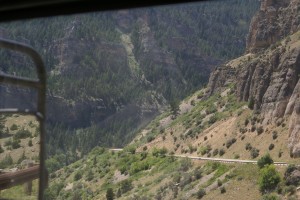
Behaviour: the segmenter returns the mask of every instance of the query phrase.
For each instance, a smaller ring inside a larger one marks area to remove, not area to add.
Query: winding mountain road
[[[237,163],[246,164],[248,163],[257,164],[257,161],[253,160],[249,160],[233,159],[219,158],[215,158],[201,157],[195,156],[183,155],[176,154],[172,155],[166,155],[169,156],[184,158],[187,158],[195,160],[211,161],[215,162],[230,163]],[[276,162],[274,160],[274,165],[283,166],[287,166],[290,165],[286,162]],[[120,148],[118,148],[113,149],[109,149],[112,151],[120,151],[124,150]]]
[[[257,164],[257,161],[253,160],[247,160],[233,159],[217,158],[213,158],[201,157],[195,156],[179,155],[172,155],[175,157],[179,157],[184,158],[186,157],[195,160],[214,161],[213,162],[231,163],[239,163],[244,164],[248,163]],[[284,162],[274,162],[273,164],[275,165],[288,166],[288,163]]]

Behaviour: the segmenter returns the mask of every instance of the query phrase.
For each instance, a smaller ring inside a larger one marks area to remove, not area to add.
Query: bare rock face
[[[228,82],[236,83],[236,95],[240,101],[245,101],[254,100],[254,110],[264,118],[264,123],[271,123],[280,120],[287,120],[289,127],[289,136],[288,145],[292,157],[300,157],[300,41],[299,23],[300,17],[300,1],[292,0],[275,1],[269,0],[263,0],[259,13],[253,18],[247,43],[247,51],[254,53],[251,59],[242,62],[236,67],[232,67],[227,64],[216,69],[211,75],[208,86],[209,95],[217,92],[221,92]],[[273,42],[278,44],[269,47]]]
[[[281,1],[273,0],[263,0],[259,11],[252,20],[247,40],[247,52],[256,52],[267,47],[288,35],[293,33],[299,29],[300,20],[298,16],[299,16],[298,5],[299,7],[299,1],[295,0],[279,0]]]
[[[287,106],[286,113],[286,115],[291,114],[289,128],[289,136],[288,145],[291,151],[291,155],[295,157],[300,157],[300,80],[298,80],[298,82],[291,97]]]
[[[261,113],[270,119],[277,118],[281,118],[292,111],[286,111],[288,104],[293,93],[296,88],[295,87],[299,78],[298,76],[299,72],[300,56],[300,49],[298,48],[293,50],[293,52],[287,52],[279,55],[280,62],[277,68],[274,69],[270,74],[270,80],[269,85],[263,96],[261,108]]]
[[[214,94],[212,93],[221,92],[227,86],[231,83],[235,83],[236,71],[235,69],[230,66],[225,66],[225,65],[216,69],[216,70],[211,73],[207,89],[208,87],[207,93],[210,95]]]
[[[300,171],[299,167],[295,167],[291,169],[290,167],[290,170],[287,172],[285,172],[285,177],[287,186],[288,185],[293,185],[297,186],[300,182]]]

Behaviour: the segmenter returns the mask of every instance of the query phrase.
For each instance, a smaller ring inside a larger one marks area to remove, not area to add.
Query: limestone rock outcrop
[[[254,16],[250,25],[250,29],[247,40],[247,52],[256,52],[267,47],[275,43],[286,36],[295,32],[299,29],[300,22],[299,13],[299,0],[279,0],[281,1],[273,0],[262,0],[260,9],[256,15]]]
[[[263,0],[259,11],[253,19],[251,25],[249,35],[247,41],[247,54],[252,56],[245,57],[245,59],[240,60],[238,66],[232,66],[231,62],[216,69],[211,75],[208,86],[208,94],[210,95],[216,92],[220,92],[228,82],[236,84],[235,93],[240,101],[245,101],[254,100],[254,110],[264,118],[264,123],[271,123],[280,120],[286,120],[289,128],[289,139],[287,144],[290,149],[291,156],[296,157],[300,157],[300,63],[300,1],[292,0],[275,1],[269,0]]]

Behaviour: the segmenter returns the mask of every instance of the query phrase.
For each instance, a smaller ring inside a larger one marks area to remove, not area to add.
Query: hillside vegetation
[[[207,87],[198,91],[181,101],[171,100],[168,112],[164,112],[145,127],[141,129],[129,146],[118,152],[110,152],[100,148],[95,149],[96,155],[90,153],[88,157],[57,171],[52,171],[53,182],[47,194],[51,200],[51,195],[66,198],[80,197],[104,199],[251,199],[273,200],[282,199],[299,199],[300,169],[298,164],[299,152],[299,91],[300,86],[299,77],[300,48],[299,43],[299,20],[292,16],[299,16],[299,1],[292,0],[278,1],[263,0],[259,11],[252,20],[249,33],[247,54],[217,67],[211,74]],[[227,164],[197,160],[191,160],[185,156],[257,160],[257,165],[251,164]],[[139,34],[145,34],[149,37],[149,26],[142,26],[144,31]],[[274,161],[283,161],[288,164],[281,166],[275,165]],[[84,173],[94,174],[89,181],[89,176]],[[93,164],[98,166],[87,170]],[[106,156],[105,160],[97,160]],[[94,189],[93,185],[100,185]],[[104,166],[99,167],[104,162]]]
[[[136,154],[134,146],[128,146],[123,150],[117,152],[98,147],[94,149],[83,159],[50,174],[51,180],[50,187],[46,190],[45,199],[122,199],[126,200],[133,199],[141,200],[160,199],[222,199],[226,198],[251,200],[256,199],[274,198],[279,199],[283,198],[296,199],[297,195],[295,185],[299,184],[299,180],[292,173],[298,173],[300,169],[294,166],[284,167],[275,167],[272,163],[272,158],[268,159],[260,159],[260,165],[246,164],[225,164],[214,162],[197,160],[193,161],[188,158],[177,158],[170,156],[168,150],[164,148],[155,148]]]
[[[111,199],[112,195],[116,199],[247,199],[299,199],[299,192],[295,189],[300,183],[298,174],[300,170],[296,159],[291,157],[289,149],[286,143],[289,135],[287,124],[288,118],[274,122],[265,123],[265,119],[254,108],[254,100],[242,101],[237,99],[235,92],[237,86],[229,80],[219,92],[210,93],[207,88],[201,89],[185,99],[181,102],[173,102],[170,106],[168,111],[163,113],[146,126],[128,146],[121,151],[116,152],[97,147],[86,157],[57,171],[53,169],[51,175],[51,185],[47,191],[47,199],[70,199],[74,198],[95,199]],[[288,42],[284,40],[274,48],[273,46],[266,50],[264,54],[248,54],[224,64],[233,68],[237,68],[248,63],[255,62],[261,57],[270,54],[278,48],[290,48],[285,45],[294,46],[298,44],[297,33],[289,37]],[[174,155],[189,155],[205,157],[258,160],[258,165],[248,164],[228,164],[172,157]],[[272,166],[273,161],[282,161],[287,162],[289,166]]]
[[[39,159],[38,154],[39,156],[39,140],[40,136],[39,133],[39,125],[34,116],[13,114],[15,115],[1,115],[0,124],[0,162],[0,168],[2,169],[9,168],[16,163],[20,164],[23,160],[28,159],[38,161]],[[3,161],[9,161],[6,163]]]
[[[39,163],[40,141],[39,128],[39,124],[35,117],[30,115],[8,114],[2,114],[0,117],[0,164],[1,174],[8,173],[13,173],[19,170],[27,168],[29,163],[34,165]],[[32,191],[30,195],[25,192],[24,185],[18,185],[11,188],[5,190],[1,190],[0,198],[9,199],[16,199],[33,200],[37,198],[38,192],[38,181],[35,179],[32,183]]]
[[[130,142],[140,128],[144,126],[168,106],[170,102],[182,99],[207,83],[209,74],[215,65],[223,61],[240,55],[245,49],[245,38],[251,18],[258,7],[259,2],[250,0],[231,0],[231,3],[219,1],[214,2],[118,11],[112,12],[94,13],[38,19],[0,24],[2,37],[12,39],[32,45],[42,56],[47,68],[48,80],[47,132],[47,150],[49,155],[68,155],[64,164],[68,164],[91,150],[94,146],[123,146]],[[20,55],[1,50],[0,55],[3,61],[0,70],[5,73],[28,76],[33,76],[33,69],[27,70],[31,62]],[[19,99],[17,92],[13,98]]]
[[[283,122],[275,124],[264,125],[259,115],[254,112],[248,107],[250,103],[237,101],[232,91],[233,86],[231,86],[221,94],[215,94],[209,97],[205,96],[205,89],[196,93],[182,102],[179,108],[182,111],[175,116],[171,112],[163,114],[148,125],[137,137],[131,144],[137,145],[139,152],[146,148],[150,149],[154,147],[161,148],[166,148],[171,152],[178,154],[188,154],[209,157],[238,158],[245,159],[256,159],[268,151],[276,160],[281,161],[291,160],[286,143],[288,136],[288,129]]]
[[[50,184],[45,193],[45,199],[77,199],[170,200],[205,199],[288,200],[300,199],[300,168],[299,164],[300,150],[299,126],[300,122],[300,31],[300,2],[296,0],[270,1],[262,0],[259,10],[255,15],[250,25],[246,51],[240,49],[245,44],[239,40],[249,24],[247,20],[249,16],[244,11],[259,8],[250,1],[232,1],[234,6],[218,1],[211,7],[211,3],[179,5],[178,6],[118,11],[115,16],[105,12],[108,27],[114,26],[107,33],[98,38],[91,39],[88,33],[69,34],[60,45],[76,47],[74,40],[80,38],[82,49],[88,48],[82,44],[88,44],[96,50],[63,62],[65,55],[70,54],[70,50],[64,49],[61,53],[55,69],[50,69],[50,97],[61,99],[54,103],[64,102],[68,111],[77,110],[70,115],[65,114],[66,120],[58,123],[50,119],[51,125],[49,129],[56,134],[49,138],[48,151],[52,155],[46,162],[50,177]],[[93,21],[98,14],[89,14],[86,19]],[[74,25],[70,30],[74,31],[81,18],[76,18]],[[72,84],[76,79],[85,86],[79,89],[80,85]],[[241,160],[250,160],[253,164],[241,164]],[[104,147],[119,147],[124,145],[124,149],[110,149]],[[83,113],[83,118],[77,118],[77,111]],[[63,87],[63,78],[67,79],[67,87]],[[205,83],[212,68],[214,68],[205,87]],[[78,119],[82,124],[74,126]],[[223,159],[232,159],[230,163]]]
[[[236,180],[239,175],[247,175],[248,179],[255,180],[258,175],[257,170],[251,169],[251,171],[246,172],[249,166],[243,166],[227,165],[216,163],[210,163],[193,162],[187,158],[177,159],[166,156],[166,152],[162,149],[157,149],[139,154],[135,154],[129,146],[124,151],[118,152],[114,152],[99,148],[94,149],[87,157],[51,174],[52,180],[50,188],[47,191],[47,199],[72,199],[76,198],[91,199],[105,199],[108,191],[112,190],[113,196],[119,199],[199,199],[202,190],[206,190],[207,193],[216,189],[220,191],[221,185],[228,184],[232,180]],[[252,197],[259,196],[258,190],[253,192]]]

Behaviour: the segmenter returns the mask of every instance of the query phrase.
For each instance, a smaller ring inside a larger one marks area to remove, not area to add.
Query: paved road
[[[248,163],[257,164],[257,161],[252,160],[248,160],[232,159],[216,158],[199,157],[197,156],[180,155],[179,155],[172,155],[175,157],[180,157],[185,158],[185,157],[196,160],[204,160],[216,162],[231,163]],[[279,165],[286,166],[289,164],[285,162],[274,162],[274,165]]]
[[[257,164],[257,161],[253,160],[246,160],[234,159],[216,158],[198,157],[198,156],[180,155],[177,154],[173,155],[169,155],[167,156],[172,156],[176,157],[187,158],[185,157],[195,160],[211,161],[215,162],[230,163],[239,163],[243,164],[244,163],[248,163]],[[274,162],[274,165],[284,166],[288,166],[288,163],[284,162]],[[124,149],[109,149],[112,151],[121,151]]]
[[[108,150],[115,151],[123,151],[123,149],[121,148],[112,148],[114,149],[110,149]]]

